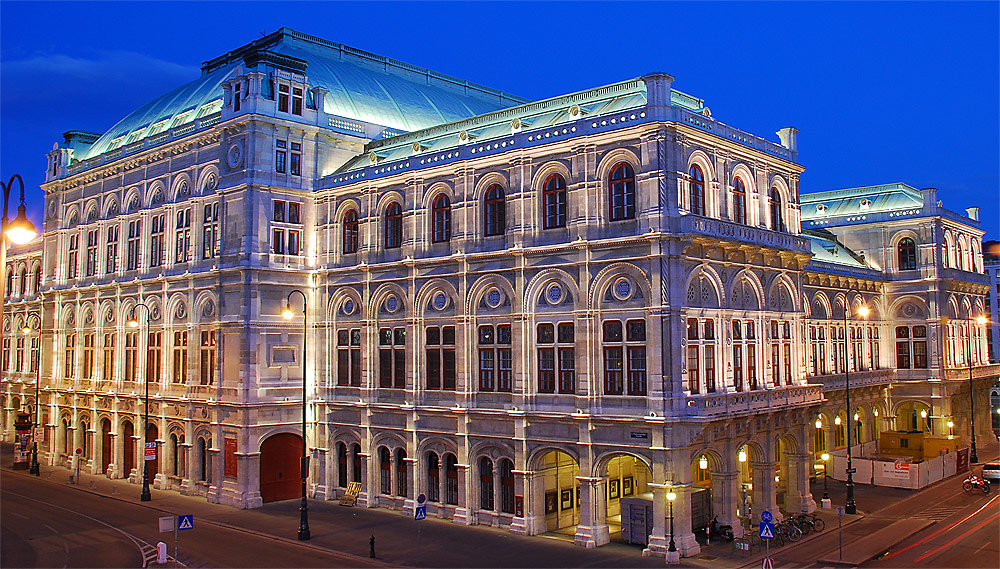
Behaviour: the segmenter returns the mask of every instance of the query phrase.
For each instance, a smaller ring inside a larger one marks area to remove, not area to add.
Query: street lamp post
[[[24,188],[23,181],[19,174],[13,174],[6,184],[0,183],[0,190],[2,190],[3,206],[2,218],[0,218],[0,306],[5,303],[7,294],[6,285],[6,263],[8,239],[15,244],[25,244],[32,240],[37,234],[33,225],[27,218],[25,214],[26,208],[24,198]],[[9,199],[13,184],[15,180],[18,182],[20,191],[20,202],[18,208],[18,214],[12,222],[8,220]],[[0,343],[2,343],[4,327],[0,326]]]
[[[844,358],[845,392],[847,413],[847,454],[847,494],[845,506],[845,514],[857,514],[857,509],[854,494],[854,488],[852,454],[852,436],[851,418],[853,414],[850,401],[850,389],[848,348],[850,343],[849,334],[849,319],[850,313],[849,290],[844,300],[844,321],[845,325],[844,336],[845,345]],[[857,311],[862,318],[868,317],[869,309],[863,304]]]
[[[674,524],[673,505],[676,495],[673,491],[668,491],[667,496],[669,507],[670,531],[670,538],[666,558],[667,564],[675,564],[679,562],[679,557],[674,538]]]
[[[286,306],[282,313],[283,318],[289,320],[295,316],[289,300],[296,293],[302,296],[303,304],[303,325],[302,358],[301,366],[303,375],[302,382],[303,393],[302,398],[302,455],[300,465],[301,489],[300,522],[297,539],[301,541],[309,540],[311,536],[308,521],[307,485],[309,462],[307,454],[306,435],[307,390],[306,377],[306,351],[307,329],[307,301],[306,296],[301,290],[295,289],[290,292],[286,300]]]
[[[40,350],[41,346],[39,337],[39,350],[33,354],[33,361],[36,373],[35,390],[35,410],[32,428],[32,455],[29,473],[40,477],[40,469],[38,461],[37,446],[37,438],[36,433],[39,422],[40,379]],[[26,335],[32,332],[32,328],[27,324],[21,331]]]
[[[151,501],[151,495],[149,486],[148,465],[148,461],[145,456],[145,448],[148,441],[149,413],[149,380],[148,375],[144,375],[145,390],[144,401],[143,452],[143,485],[140,497],[141,501]],[[146,312],[147,324],[148,326],[150,315],[149,309],[144,303],[138,303],[133,307],[128,325],[133,328],[139,328],[139,323],[136,317],[136,308],[142,307]],[[140,343],[136,342],[137,346]]]
[[[970,464],[974,464],[978,462],[975,427],[974,398],[973,366],[971,342],[971,329],[967,335],[967,356],[969,360],[969,377],[970,399],[970,429],[971,433],[970,440]],[[981,326],[986,324],[988,320],[985,316],[980,315],[976,318],[976,322]]]
[[[824,503],[829,502],[830,498],[828,492],[828,461],[830,457],[829,453],[823,452],[821,457],[824,462],[824,491],[823,495],[821,499]]]

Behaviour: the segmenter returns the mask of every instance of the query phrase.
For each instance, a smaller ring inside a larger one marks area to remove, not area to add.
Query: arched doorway
[[[336,446],[337,448],[338,470],[338,487],[347,489],[348,484],[348,463],[347,448],[346,444],[342,442],[338,442]]]
[[[113,451],[111,427],[111,423],[109,419],[105,418],[101,420],[101,474],[106,473],[113,457]]]
[[[549,451],[539,459],[539,469],[544,480],[541,507],[545,520],[546,531],[553,531],[573,536],[580,521],[579,505],[580,493],[577,478],[579,474],[579,465],[573,457],[563,451]]]
[[[302,453],[302,439],[299,435],[288,433],[282,433],[270,437],[261,444],[260,453],[260,491],[263,503],[284,500],[301,497],[301,480],[299,470],[299,466]]]
[[[652,480],[652,474],[645,462],[631,455],[617,455],[608,461],[605,473],[607,482],[605,496],[606,518],[611,540],[644,545],[648,545],[648,540],[653,528],[653,494],[649,484]]]
[[[753,467],[751,463],[753,450],[748,444],[744,444],[737,450],[738,476],[738,480],[740,495],[738,513],[738,517],[744,520],[751,516],[754,493],[754,477]]]
[[[134,428],[131,421],[126,421],[123,426],[122,433],[123,457],[123,477],[127,478],[131,476],[132,471],[135,467],[135,449]]]
[[[929,406],[922,402],[918,401],[905,401],[898,406],[896,412],[896,430],[911,432],[930,432],[931,416],[931,411]]]
[[[145,443],[152,443],[156,444],[156,459],[145,461],[148,467],[148,474],[150,485],[154,480],[159,471],[160,450],[157,439],[158,439],[158,427],[154,424],[151,423],[147,425]]]

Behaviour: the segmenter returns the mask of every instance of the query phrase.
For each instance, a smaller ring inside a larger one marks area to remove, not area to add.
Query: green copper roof
[[[368,152],[349,161],[337,171],[341,173],[360,169],[375,163],[390,162],[420,155],[429,155],[464,144],[473,145],[510,136],[515,130],[530,131],[566,125],[584,118],[600,117],[646,106],[646,82],[639,78],[509,108],[462,120],[371,142],[367,147]],[[704,110],[704,101],[673,89],[670,104],[697,112]],[[540,136],[549,136],[543,132]]]
[[[830,217],[861,215],[918,208],[923,207],[923,197],[920,191],[903,183],[888,184],[836,190],[814,193],[800,194],[802,220],[806,220]]]
[[[155,99],[127,116],[101,136],[85,156],[75,156],[80,161],[157,134],[215,112],[221,108],[223,93],[222,85],[238,67],[266,72],[274,70],[274,60],[285,58],[306,75],[311,86],[321,86],[328,90],[324,100],[325,111],[330,114],[403,131],[419,130],[527,102],[519,97],[387,58],[283,28],[274,33],[205,63],[200,78]]]

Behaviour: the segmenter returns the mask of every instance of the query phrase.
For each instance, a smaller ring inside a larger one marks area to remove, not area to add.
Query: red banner
[[[969,461],[970,449],[968,448],[957,449],[956,456],[956,465],[957,473],[965,472],[969,467]]]

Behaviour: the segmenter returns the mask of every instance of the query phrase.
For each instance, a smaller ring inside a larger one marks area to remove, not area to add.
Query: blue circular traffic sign
[[[765,510],[761,512],[761,518],[762,522],[769,523],[772,521],[772,515],[769,511]]]

